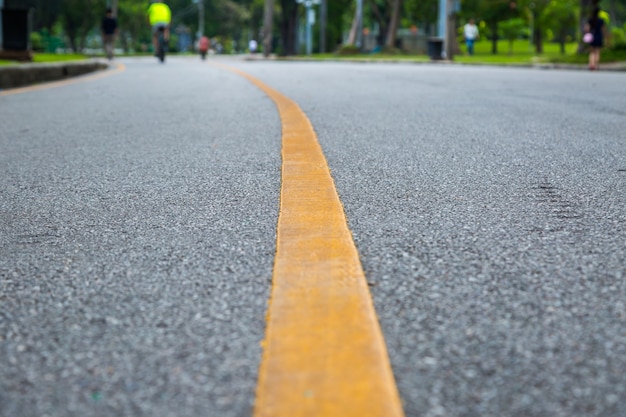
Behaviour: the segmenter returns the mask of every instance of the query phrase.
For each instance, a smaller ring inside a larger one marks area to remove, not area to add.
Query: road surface
[[[125,71],[56,87],[0,96],[0,416],[252,416],[273,273],[281,195],[281,115],[266,93],[222,64],[244,71],[297,103],[311,122],[330,169],[370,290],[405,416],[583,416],[618,417],[626,415],[626,110],[624,74],[440,65],[265,62],[218,58],[204,62],[194,58],[172,58],[163,66],[150,59],[124,59]]]

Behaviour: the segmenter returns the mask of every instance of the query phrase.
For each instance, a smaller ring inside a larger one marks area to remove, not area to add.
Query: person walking
[[[464,27],[464,36],[467,48],[467,52],[470,56],[474,54],[474,45],[475,41],[479,38],[479,32],[478,28],[475,24],[474,19],[470,19],[468,23]]]
[[[257,49],[258,45],[257,41],[255,39],[251,39],[249,42],[249,52],[253,55],[255,54]]]
[[[604,45],[604,40],[606,32],[606,28],[605,21],[600,16],[600,8],[595,8],[585,27],[585,40],[589,45],[590,49],[589,56],[589,70],[599,70],[600,54],[601,50]]]
[[[114,55],[114,44],[118,31],[118,26],[117,19],[113,16],[111,8],[107,8],[106,11],[105,16],[102,20],[101,27],[102,39],[105,52],[106,56],[109,60],[112,60]]]

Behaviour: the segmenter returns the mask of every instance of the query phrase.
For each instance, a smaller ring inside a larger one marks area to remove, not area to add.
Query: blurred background
[[[258,40],[258,52],[286,56],[309,54],[322,59],[329,54],[337,56],[367,56],[429,57],[429,39],[441,37],[440,18],[443,3],[448,8],[450,22],[456,37],[453,47],[460,59],[470,59],[464,56],[463,25],[472,17],[481,31],[474,60],[510,62],[522,62],[539,59],[569,61],[585,60],[582,29],[593,7],[600,6],[610,34],[603,61],[626,60],[626,0],[311,0],[167,0],[173,15],[170,49],[172,53],[194,53],[199,37],[206,34],[211,40],[211,54],[248,54],[251,40]],[[29,38],[32,51],[44,61],[45,54],[75,54],[91,56],[103,55],[100,24],[107,7],[112,7],[119,24],[119,35],[115,42],[116,56],[151,54],[150,29],[145,16],[150,0],[22,0],[33,3]],[[265,25],[270,33],[269,43],[262,42],[266,34]],[[265,10],[269,10],[271,22],[264,18]]]

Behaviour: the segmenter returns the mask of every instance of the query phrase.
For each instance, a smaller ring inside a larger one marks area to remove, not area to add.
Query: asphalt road
[[[626,75],[614,73],[432,65],[265,62],[219,59],[249,73],[297,102],[311,120],[330,166],[367,277],[407,416],[624,417],[626,410]],[[246,79],[191,57],[159,65],[151,59],[125,60],[127,70],[112,77],[0,98],[0,416],[251,416],[271,277],[280,193],[280,121],[273,103]]]

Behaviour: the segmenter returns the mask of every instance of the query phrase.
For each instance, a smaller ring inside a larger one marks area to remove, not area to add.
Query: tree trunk
[[[580,0],[580,6],[579,25],[580,33],[582,34],[584,30],[585,25],[589,17],[591,10],[592,6],[597,4],[597,0]],[[586,46],[584,42],[582,42],[582,36],[577,36],[580,40],[578,46],[577,52],[580,54],[585,53]]]
[[[326,36],[327,14],[327,5],[326,0],[321,0],[320,13],[320,46],[319,44],[320,53],[326,53]]]
[[[263,41],[263,53],[266,58],[271,54],[272,44],[273,17],[274,7],[273,0],[265,0],[264,15]]]
[[[358,10],[355,10],[355,12],[353,20],[349,34],[347,41],[348,46],[349,45],[355,45],[358,27],[358,23],[359,18],[358,14]]]
[[[446,8],[447,12],[446,20],[446,39],[445,43],[446,51],[446,59],[453,60],[455,53],[457,49],[456,22],[456,15],[453,11],[453,0],[447,0]]]
[[[71,48],[74,53],[78,53],[77,41],[77,37],[76,33],[70,32],[68,32],[67,35],[70,45]]]
[[[391,49],[395,49],[395,43],[397,35],[397,31],[399,23],[400,9],[402,4],[402,0],[394,0],[391,17],[390,20],[385,44],[387,48]]]
[[[282,12],[280,28],[283,45],[283,55],[296,55],[297,16],[297,3],[292,0],[281,0]]]
[[[495,54],[494,55],[498,53],[498,21],[494,20],[491,25],[492,33],[492,54]]]
[[[80,34],[80,50],[81,52],[85,50],[87,46],[87,41],[88,29],[87,31],[84,27]]]
[[[535,26],[534,32],[536,53],[538,54],[542,54],[543,52],[543,38],[542,29],[539,27]]]
[[[375,1],[370,0],[369,3],[373,14],[375,19],[379,26],[379,33],[377,37],[377,45],[384,45],[387,38],[388,28],[388,23],[387,19],[383,15],[383,14]]]

